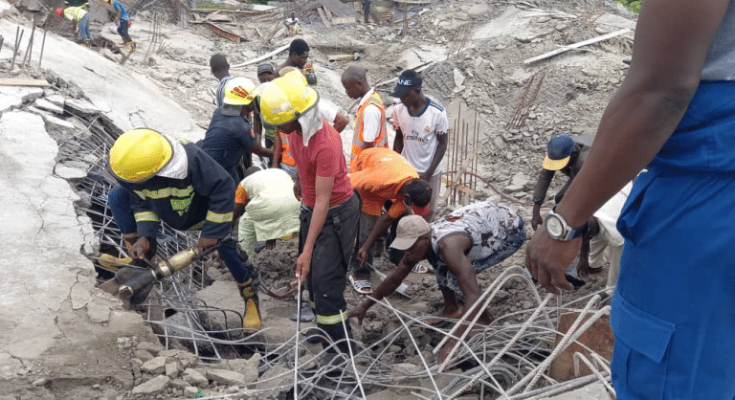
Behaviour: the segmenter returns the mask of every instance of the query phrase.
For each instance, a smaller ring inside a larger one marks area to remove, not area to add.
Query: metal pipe
[[[42,45],[39,60],[39,65],[38,63],[39,68],[41,68],[41,64],[44,51],[46,38],[47,30],[44,29],[43,39],[42,40]]]
[[[16,38],[13,57],[11,63],[11,69],[12,71],[15,67],[15,62],[19,49],[20,43],[21,43],[24,32],[24,30],[20,30],[20,35],[16,34]],[[18,29],[20,29],[19,26]]]
[[[302,295],[301,290],[301,279],[297,279],[297,307],[296,330],[295,338],[294,355],[294,399],[298,399],[298,380],[299,358],[299,338],[300,332],[301,310]]]
[[[25,68],[26,64],[30,64],[32,56],[33,43],[35,34],[36,24],[36,17],[34,16],[33,26],[32,29],[31,36],[30,36],[26,54],[24,56],[22,64],[22,68]]]

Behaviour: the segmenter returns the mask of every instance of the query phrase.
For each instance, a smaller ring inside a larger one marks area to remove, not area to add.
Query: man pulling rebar
[[[234,203],[235,183],[226,171],[194,143],[171,139],[151,129],[141,128],[126,132],[116,140],[109,154],[109,164],[112,174],[119,184],[111,189],[108,195],[110,208],[133,260],[151,259],[156,253],[156,236],[161,220],[177,230],[202,230],[197,249],[201,252],[218,245],[218,252],[237,282],[238,290],[245,303],[243,328],[247,333],[260,329],[261,322],[255,272],[243,264],[237,250],[235,241],[231,236]]]
[[[410,272],[413,265],[425,258],[431,263],[434,268],[439,288],[444,298],[444,308],[436,315],[437,319],[426,322],[435,323],[446,318],[459,318],[467,312],[481,295],[477,278],[477,274],[509,257],[521,247],[525,240],[522,217],[506,205],[481,202],[461,208],[429,224],[421,216],[413,215],[403,217],[398,224],[396,237],[390,247],[406,251],[397,268],[374,291],[373,297],[378,301],[393,293]],[[361,322],[367,311],[375,302],[371,298],[364,301],[348,315],[355,317]],[[478,321],[483,324],[489,324],[493,317],[485,311]],[[463,298],[464,303],[461,307],[458,297]]]

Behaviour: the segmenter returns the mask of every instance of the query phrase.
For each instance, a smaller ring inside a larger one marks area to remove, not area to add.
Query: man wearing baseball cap
[[[506,205],[487,202],[480,202],[459,209],[430,224],[418,215],[410,215],[402,218],[398,224],[396,237],[390,247],[405,251],[403,258],[393,273],[384,280],[374,291],[373,298],[379,300],[393,293],[418,261],[426,258],[434,268],[439,288],[444,298],[444,308],[436,316],[440,318],[458,318],[465,314],[479,298],[481,291],[475,275],[502,261],[516,252],[522,245],[525,240],[522,218],[513,210]],[[349,317],[357,317],[360,323],[375,300],[369,299],[364,301],[350,313]],[[479,320],[482,324],[489,324],[493,319],[488,313],[484,313]],[[460,307],[457,295],[464,300],[464,305]]]
[[[429,212],[425,218],[428,222],[432,222],[438,200],[444,163],[444,156],[448,147],[448,138],[449,124],[446,111],[442,105],[424,95],[421,90],[422,78],[416,71],[406,70],[399,76],[397,84],[390,96],[400,98],[400,102],[394,106],[393,117],[393,124],[396,132],[393,149],[404,157],[418,172],[420,178],[428,181],[433,190],[432,199]]]
[[[559,171],[570,178],[567,181],[555,196],[555,205],[560,202],[566,191],[586,160],[593,141],[594,136],[590,135],[568,136],[570,135],[560,134],[552,137],[548,142],[546,154],[533,195],[533,214],[531,223],[534,231],[544,222],[539,211],[545,200],[547,191],[556,172]]]

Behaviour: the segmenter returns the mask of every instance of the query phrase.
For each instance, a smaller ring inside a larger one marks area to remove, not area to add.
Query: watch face
[[[562,222],[557,218],[547,218],[546,227],[547,231],[552,238],[559,238],[562,236],[564,229]]]

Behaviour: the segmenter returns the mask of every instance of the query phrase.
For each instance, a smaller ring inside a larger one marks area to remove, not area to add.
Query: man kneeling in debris
[[[129,248],[130,256],[135,260],[151,259],[156,253],[156,237],[161,220],[175,229],[186,230],[202,230],[197,249],[201,252],[216,246],[220,256],[237,282],[238,290],[245,303],[245,312],[243,318],[243,328],[247,333],[260,329],[261,323],[256,282],[257,277],[241,260],[231,235],[234,203],[235,184],[227,172],[194,143],[173,140],[151,129],[142,128],[128,131],[116,140],[109,154],[109,164],[111,172],[120,185],[111,189],[108,196],[112,214]]]
[[[241,249],[252,257],[256,252],[256,242],[265,241],[266,248],[271,249],[275,246],[275,239],[290,239],[299,232],[299,218],[300,202],[295,198],[293,190],[294,183],[290,176],[283,170],[275,168],[261,170],[256,167],[252,167],[247,170],[246,176],[237,186],[235,199],[234,220],[239,221],[238,238]]]
[[[396,237],[390,247],[405,251],[403,258],[393,273],[386,278],[375,290],[373,296],[377,301],[393,293],[418,261],[426,258],[434,268],[439,288],[444,298],[444,309],[437,314],[437,320],[443,318],[459,318],[467,312],[477,300],[481,293],[476,274],[502,261],[516,252],[522,245],[525,239],[522,218],[506,205],[481,202],[458,209],[441,219],[428,224],[420,215],[405,216],[398,224]],[[375,303],[371,298],[364,301],[350,313],[349,317],[356,317],[361,323],[366,312]],[[493,318],[486,311],[478,321],[483,324],[489,324]],[[460,307],[456,293],[464,297],[464,306]]]

